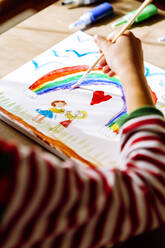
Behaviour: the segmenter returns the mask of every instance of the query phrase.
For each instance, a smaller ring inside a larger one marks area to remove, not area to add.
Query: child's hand
[[[111,34],[108,38],[108,40],[101,36],[97,36],[95,37],[95,41],[98,46],[100,49],[104,54],[104,58],[100,61],[99,65],[104,69],[102,70],[110,76],[112,76],[115,74],[119,75],[121,78],[125,75],[133,73],[139,73],[144,75],[143,52],[142,53],[141,43],[139,39],[135,37],[133,33],[129,31],[126,31],[122,36],[118,38],[118,40],[114,43],[110,42],[114,39],[114,34]]]
[[[147,83],[147,81],[145,77],[144,72],[143,54],[140,40],[133,35],[130,31],[127,31],[114,43],[111,42],[115,35],[111,35],[108,40],[100,36],[95,36],[95,40],[98,46],[104,55],[103,59],[100,62],[100,66],[104,69],[102,70],[110,76],[116,74],[120,77],[126,98],[127,106],[128,113],[140,107],[147,105],[154,105]]]

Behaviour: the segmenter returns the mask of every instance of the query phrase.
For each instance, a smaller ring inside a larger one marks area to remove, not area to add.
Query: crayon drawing
[[[27,135],[48,149],[62,158],[70,157],[91,166],[101,166],[107,169],[117,166],[119,143],[119,129],[117,123],[118,118],[126,114],[127,111],[125,98],[120,80],[117,76],[111,78],[102,72],[101,68],[97,67],[90,73],[82,83],[80,88],[72,89],[71,86],[77,82],[88,68],[99,56],[99,52],[97,47],[91,37],[82,32],[77,32],[10,74],[1,80],[0,87],[0,118]],[[155,101],[158,107],[165,113],[165,72],[161,69],[147,63],[145,63],[145,73]]]

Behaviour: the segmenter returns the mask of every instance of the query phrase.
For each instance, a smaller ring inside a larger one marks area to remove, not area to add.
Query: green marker
[[[138,15],[140,16],[137,16],[134,22],[134,23],[138,23],[151,17],[152,16],[156,15],[158,12],[158,10],[156,6],[152,4],[150,4]],[[115,27],[123,24],[128,22],[130,20],[137,10],[136,10],[129,12],[129,13],[117,21],[112,24],[113,27]]]

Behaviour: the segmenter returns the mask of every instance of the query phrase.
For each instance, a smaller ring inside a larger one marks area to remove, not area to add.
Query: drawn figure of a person
[[[55,100],[57,101],[53,101],[51,104],[52,107],[47,110],[37,109],[36,108],[36,112],[39,114],[37,116],[32,119],[32,120],[38,122],[36,123],[41,123],[42,120],[46,118],[54,119],[56,118],[56,114],[63,114],[65,111],[65,106],[68,104],[64,101],[63,101]]]
[[[57,126],[52,129],[54,131],[58,131],[60,127],[60,131],[61,129],[61,127],[67,128],[73,121],[73,120],[78,119],[86,119],[88,115],[87,116],[87,112],[82,110],[79,110],[74,113],[71,111],[66,111],[65,117],[66,115],[67,120],[61,121]]]
[[[65,115],[67,118],[67,119],[71,120],[78,119],[84,119],[88,116],[87,115],[86,111],[81,111],[79,110],[74,113],[71,111],[67,111]]]

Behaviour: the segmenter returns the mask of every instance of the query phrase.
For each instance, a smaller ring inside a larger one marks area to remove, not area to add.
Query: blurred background
[[[56,1],[54,0],[0,0],[0,33],[2,33],[31,16],[41,10],[54,3]]]
[[[19,23],[36,13],[57,1],[58,0],[0,0],[0,33],[2,33]],[[153,3],[159,8],[162,10],[165,10],[165,0],[154,0]],[[104,3],[104,1],[108,1],[111,3],[119,1],[117,0],[103,0]],[[136,0],[142,2],[144,0]],[[131,0],[134,1],[136,1],[135,0]]]

